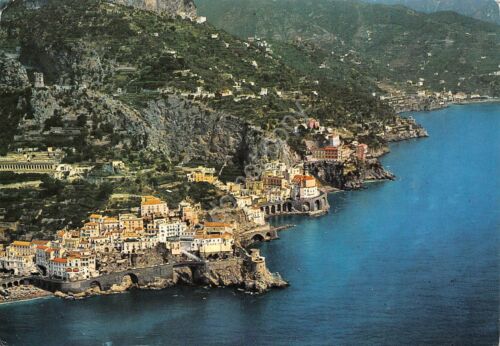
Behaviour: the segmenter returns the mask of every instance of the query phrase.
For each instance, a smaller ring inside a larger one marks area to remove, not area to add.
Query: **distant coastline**
[[[410,112],[430,112],[438,110],[447,108],[454,105],[463,106],[475,104],[485,104],[490,103],[495,104],[500,103],[500,97],[496,97],[494,98],[472,99],[460,101],[454,101],[448,102],[442,105],[435,105],[428,109],[423,109],[425,107],[425,103],[420,103],[421,106],[424,106],[423,108],[419,107],[410,107],[410,109],[406,109],[397,111],[399,115]]]

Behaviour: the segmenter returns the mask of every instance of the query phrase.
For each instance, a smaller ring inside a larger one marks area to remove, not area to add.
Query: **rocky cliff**
[[[0,53],[0,89],[21,89],[29,87],[29,81],[27,73],[25,68],[21,65],[19,61],[12,59],[8,58],[4,55]]]
[[[196,18],[196,7],[193,0],[111,0],[118,4],[135,7],[137,8],[159,12],[164,13],[170,15],[177,15],[182,17],[191,18]]]
[[[117,4],[134,7],[136,8],[158,12],[172,16],[180,16],[184,18],[196,18],[196,7],[193,0],[109,0]],[[24,0],[25,6],[30,9],[37,9],[47,4],[51,0]],[[0,0],[0,10],[6,7],[15,0]]]
[[[385,170],[381,164],[377,159],[371,159],[364,162],[359,162],[347,164],[338,162],[331,162],[327,161],[307,163],[306,167],[312,174],[325,183],[333,187],[344,190],[348,190],[359,189],[363,187],[364,182],[368,181],[387,180],[392,180],[396,177],[391,173]]]
[[[236,258],[223,260],[208,262],[205,265],[194,270],[186,267],[182,268],[176,268],[174,276],[174,283],[208,285],[214,287],[236,287],[243,288],[246,292],[263,293],[272,288],[282,288],[289,285],[278,273],[271,273],[265,265],[257,266],[250,259]]]
[[[166,95],[147,103],[143,108],[133,108],[107,95],[93,89],[70,89],[42,88],[32,90],[30,97],[20,97],[19,102],[28,104],[31,112],[20,119],[16,131],[24,135],[16,135],[15,142],[20,145],[37,139],[48,144],[55,139],[55,134],[48,124],[63,125],[63,140],[72,143],[76,137],[97,149],[113,150],[115,154],[132,149],[162,154],[174,162],[188,162],[194,160],[202,160],[220,164],[232,160],[241,163],[257,162],[266,158],[280,158],[289,162],[295,160],[294,154],[286,144],[245,121],[220,111],[215,111],[176,95]],[[9,79],[9,85],[26,85],[27,79],[24,74],[14,74],[6,73],[0,76],[0,87],[3,79]],[[9,62],[4,72],[22,67]],[[76,133],[68,134],[76,129]]]

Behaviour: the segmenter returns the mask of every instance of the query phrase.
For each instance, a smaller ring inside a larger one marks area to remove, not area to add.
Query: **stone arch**
[[[37,265],[37,267],[39,271],[42,275],[42,276],[46,276],[47,274],[47,268],[45,266],[41,265]]]
[[[273,238],[273,236],[271,232],[267,232],[266,235],[265,239],[268,240],[274,239]]]
[[[276,207],[277,206],[273,205],[271,207],[271,212],[272,214],[276,214]]]
[[[292,204],[293,203],[289,202],[285,204],[285,209],[287,212],[291,212],[292,210]]]
[[[127,274],[122,278],[124,279],[128,277],[130,280],[132,284],[137,285],[139,283],[139,279],[137,275],[133,273],[129,273]]]
[[[18,287],[16,286],[20,286],[20,285],[19,281],[14,281],[13,284],[13,286]]]
[[[317,211],[322,209],[322,201],[320,199],[316,199],[314,203],[315,207],[315,211],[316,209]]]
[[[277,208],[277,212],[280,213],[282,212],[282,206],[283,205],[279,204],[275,207]]]
[[[13,286],[12,282],[8,282],[7,284],[7,288],[12,288]]]
[[[7,284],[5,283],[3,283],[2,286],[2,288],[6,289],[7,288]]]
[[[306,202],[303,203],[302,208],[303,212],[307,212],[311,211],[311,207],[310,203],[306,201]]]
[[[252,241],[255,242],[261,242],[265,241],[265,238],[260,234],[256,234],[252,237]]]
[[[97,291],[102,291],[102,286],[100,282],[98,281],[92,281],[90,285],[90,289]]]
[[[266,205],[265,210],[266,215],[269,215],[270,213],[270,208],[271,207],[267,206]]]

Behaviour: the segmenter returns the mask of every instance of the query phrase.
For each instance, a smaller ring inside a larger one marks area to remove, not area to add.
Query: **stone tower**
[[[251,259],[253,270],[256,274],[261,274],[261,275],[267,272],[266,264],[265,259],[264,257],[260,256],[260,250],[258,249],[251,249]]]
[[[37,88],[43,88],[45,87],[44,82],[44,77],[43,73],[35,72],[34,75],[34,87]]]

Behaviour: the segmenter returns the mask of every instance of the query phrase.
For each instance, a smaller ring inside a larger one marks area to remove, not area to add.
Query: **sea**
[[[290,284],[289,288],[275,290],[263,295],[251,295],[229,288],[178,287],[159,291],[133,291],[125,294],[96,297],[80,301],[69,301],[51,298],[0,306],[0,345],[339,345],[498,345],[499,340],[500,222],[500,104],[476,104],[411,114],[428,130],[430,137],[391,144],[391,152],[382,159],[384,165],[397,176],[396,181],[369,183],[364,190],[330,194],[331,213],[320,218],[286,217],[272,220],[274,224],[296,224],[294,228],[280,233],[280,240],[260,245],[270,270],[279,272]]]

